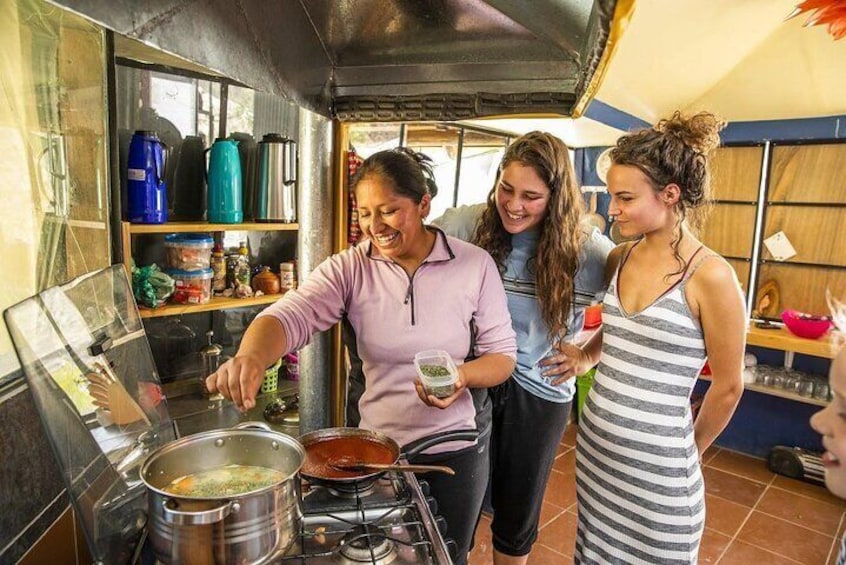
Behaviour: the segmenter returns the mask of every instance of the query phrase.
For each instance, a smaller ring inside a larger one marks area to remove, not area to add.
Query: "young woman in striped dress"
[[[735,273],[725,260],[702,244],[691,229],[708,199],[708,153],[718,145],[721,122],[705,112],[687,118],[678,113],[654,126],[622,137],[610,154],[613,163],[606,178],[611,199],[609,212],[623,236],[640,238],[615,249],[610,259],[618,264],[605,298],[600,361],[580,422],[577,443],[578,526],[575,563],[682,564],[696,563],[705,518],[704,487],[699,458],[729,422],[742,392],[742,368],[746,324],[743,301]],[[690,393],[707,358],[713,379],[694,424],[691,413]],[[583,354],[595,356],[596,345],[590,343]]]

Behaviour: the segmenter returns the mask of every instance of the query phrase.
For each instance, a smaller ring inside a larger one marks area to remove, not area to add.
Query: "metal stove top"
[[[452,564],[448,548],[440,532],[446,527],[443,519],[432,516],[433,500],[424,493],[428,485],[421,485],[412,473],[388,473],[364,490],[353,487],[340,491],[320,485],[303,484],[303,526],[297,543],[277,560],[281,563],[336,564]]]

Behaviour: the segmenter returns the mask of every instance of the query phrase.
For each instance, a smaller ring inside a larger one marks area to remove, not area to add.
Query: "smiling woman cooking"
[[[207,378],[208,389],[232,399],[240,409],[252,408],[266,368],[282,355],[306,345],[312,334],[344,319],[352,329],[367,383],[359,404],[362,427],[382,432],[401,445],[441,432],[474,428],[475,411],[468,387],[491,387],[507,379],[513,369],[516,345],[503,287],[494,261],[480,248],[447,236],[437,228],[423,226],[423,220],[429,212],[433,183],[426,157],[400,149],[376,153],[365,161],[350,184],[357,198],[361,228],[369,239],[324,261],[299,287],[261,313],[247,329],[236,356]],[[489,473],[487,439],[480,439],[478,443],[454,442],[438,445],[427,452],[426,462],[445,464],[455,469],[456,476],[428,476],[432,492],[459,548],[457,563],[463,563],[469,550]],[[413,356],[421,350],[443,349],[457,361],[464,359],[471,345],[471,327],[475,327],[475,359],[460,365],[454,394],[442,399],[428,396],[417,397]]]

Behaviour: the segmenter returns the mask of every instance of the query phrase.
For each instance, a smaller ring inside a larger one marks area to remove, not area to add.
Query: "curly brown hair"
[[[719,132],[726,124],[712,113],[702,112],[689,116],[677,111],[668,119],[663,119],[654,126],[621,137],[609,154],[613,164],[634,166],[646,175],[656,192],[661,192],[669,183],[680,186],[680,198],[676,206],[678,217],[675,236],[672,244],[675,257],[679,263],[679,270],[668,277],[681,273],[687,265],[679,253],[679,247],[684,236],[682,225],[686,219],[695,233],[701,228],[710,210],[710,188],[709,155],[720,143]]]
[[[563,338],[568,332],[567,324],[574,298],[576,272],[579,267],[579,255],[583,234],[580,224],[584,211],[582,196],[577,186],[567,147],[564,142],[548,133],[533,131],[518,138],[507,148],[499,166],[499,174],[487,198],[487,205],[476,226],[473,242],[488,251],[495,261],[501,273],[505,271],[505,261],[512,249],[511,235],[505,229],[496,207],[496,191],[502,172],[509,164],[516,162],[532,167],[551,191],[546,216],[539,228],[540,236],[537,248],[529,261],[528,268],[535,276],[538,301],[541,315],[548,328],[551,341]]]

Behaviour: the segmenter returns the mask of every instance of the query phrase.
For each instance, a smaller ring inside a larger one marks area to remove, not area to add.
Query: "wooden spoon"
[[[455,475],[454,469],[446,466],[432,465],[415,465],[368,463],[361,462],[329,462],[329,465],[337,469],[346,471],[359,472],[370,470],[387,471],[403,471],[419,473],[430,472],[441,472],[451,475]]]

